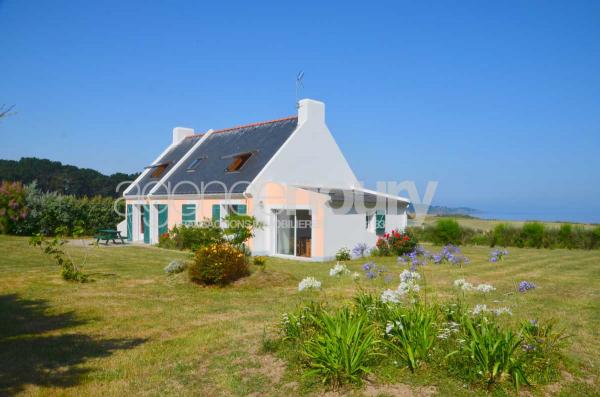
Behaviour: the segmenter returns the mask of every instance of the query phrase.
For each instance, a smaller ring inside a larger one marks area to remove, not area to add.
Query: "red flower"
[[[405,235],[403,239],[405,240],[403,241],[408,241],[409,240],[409,236]]]

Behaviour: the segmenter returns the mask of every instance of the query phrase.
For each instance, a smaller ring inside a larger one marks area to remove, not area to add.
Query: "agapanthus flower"
[[[380,299],[383,303],[399,303],[400,301],[400,296],[396,291],[389,289],[387,289],[381,294]]]
[[[464,279],[458,279],[454,281],[454,287],[467,291],[473,289],[473,285],[469,282],[468,282]]]
[[[493,310],[493,311],[496,316],[501,316],[499,315],[506,314],[512,316],[512,311],[507,307],[502,307],[498,308]]]
[[[301,281],[298,286],[298,290],[301,291],[314,289],[314,290],[322,288],[321,287],[321,282],[317,280],[313,277],[307,277],[302,280]]]
[[[488,311],[487,305],[485,304],[477,304],[474,308],[472,312],[473,315],[478,315],[480,314]]]
[[[419,280],[421,279],[421,275],[417,272],[405,270],[403,270],[403,271],[400,275],[400,279],[402,282],[406,282],[410,280]]]
[[[359,243],[353,248],[352,253],[352,255],[355,257],[364,257],[368,251],[368,245],[365,243]]]
[[[356,281],[360,279],[360,274],[357,272],[353,272],[351,275],[352,280]]]
[[[519,284],[519,292],[525,292],[532,289],[536,288],[536,286],[532,283],[528,281],[521,281]]]
[[[330,269],[329,274],[330,276],[335,277],[349,274],[350,272],[346,265],[345,264],[341,264],[338,262],[334,267]]]
[[[496,288],[489,284],[479,284],[476,288],[477,291],[484,293],[488,293],[495,290]]]

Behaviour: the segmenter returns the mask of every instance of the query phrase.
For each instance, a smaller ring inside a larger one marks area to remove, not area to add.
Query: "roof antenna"
[[[302,82],[304,75],[304,71],[300,71],[297,75],[296,80],[296,105],[298,109],[299,107],[299,95],[298,97],[299,90],[300,88],[304,88],[303,81]]]

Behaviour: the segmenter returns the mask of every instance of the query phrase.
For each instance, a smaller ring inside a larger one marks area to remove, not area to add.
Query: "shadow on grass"
[[[77,318],[73,311],[55,315],[46,313],[50,307],[47,301],[23,299],[15,294],[0,295],[0,396],[18,393],[27,385],[68,387],[78,384],[83,376],[93,369],[80,366],[88,359],[109,356],[116,350],[131,349],[145,342],[145,339],[101,339],[79,333],[63,333],[59,335],[42,335],[47,332],[71,328],[85,323],[85,321]]]

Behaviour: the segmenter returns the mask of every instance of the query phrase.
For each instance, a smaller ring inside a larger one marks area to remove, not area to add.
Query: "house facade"
[[[300,258],[317,261],[331,259],[342,246],[350,249],[358,243],[374,246],[378,237],[387,230],[404,229],[407,224],[408,199],[362,188],[331,134],[325,122],[325,105],[319,101],[304,99],[299,102],[297,116],[290,117],[215,131],[196,133],[191,129],[178,127],[173,129],[173,142],[124,192],[127,214],[126,219],[120,226],[127,235],[128,240],[153,244],[158,243],[159,236],[179,224],[192,224],[210,220],[223,225],[225,217],[231,213],[253,215],[262,225],[248,245],[254,255],[262,255]]]

